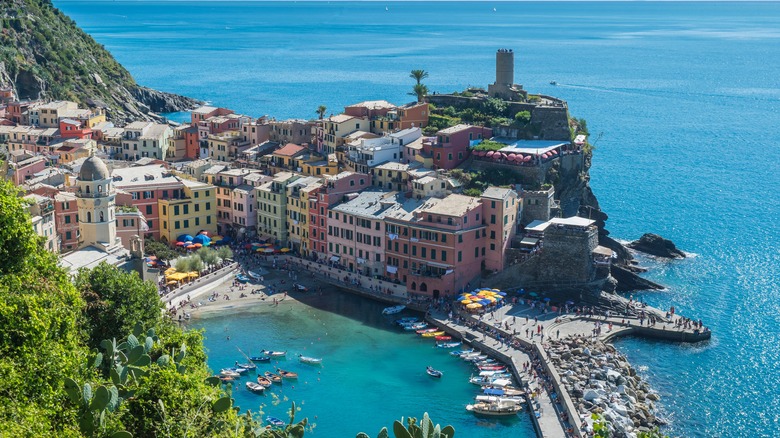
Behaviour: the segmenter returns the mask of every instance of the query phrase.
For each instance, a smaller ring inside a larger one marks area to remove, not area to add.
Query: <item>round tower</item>
[[[514,82],[514,54],[512,49],[499,49],[496,54],[496,85],[505,85],[511,87]]]
[[[117,239],[115,209],[115,191],[110,173],[104,162],[96,156],[90,156],[83,164],[79,172],[77,198],[80,239],[80,247],[93,245],[105,249],[112,247],[116,244]]]

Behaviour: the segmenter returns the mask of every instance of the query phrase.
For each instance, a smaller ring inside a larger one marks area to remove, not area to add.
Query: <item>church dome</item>
[[[79,180],[84,181],[95,181],[109,179],[110,177],[110,173],[105,163],[99,158],[95,156],[92,156],[85,160],[79,172]]]

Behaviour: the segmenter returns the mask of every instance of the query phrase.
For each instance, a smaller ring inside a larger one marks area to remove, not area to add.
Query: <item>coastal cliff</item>
[[[19,99],[56,99],[71,100],[87,107],[105,107],[108,119],[120,123],[135,120],[148,120],[160,118],[155,113],[190,109],[199,104],[198,100],[150,89],[137,84],[130,73],[114,59],[106,49],[78,27],[75,22],[53,6],[50,0],[5,0],[0,7],[0,42],[0,85],[11,86]]]

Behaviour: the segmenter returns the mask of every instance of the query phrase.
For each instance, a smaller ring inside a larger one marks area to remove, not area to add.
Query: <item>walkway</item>
[[[557,393],[551,393],[546,390],[540,379],[530,379],[523,370],[523,364],[527,362],[533,364],[533,358],[522,349],[504,345],[491,337],[486,337],[484,333],[458,322],[449,319],[444,314],[434,313],[427,318],[430,322],[459,337],[480,350],[508,364],[518,382],[527,382],[529,392],[537,391],[538,396],[528,404],[534,408],[532,418],[537,427],[539,437],[549,437],[580,436],[576,427],[572,427],[574,434],[567,434],[566,430],[570,425],[562,421],[558,412],[564,410],[560,403],[554,403],[553,397],[558,398]],[[475,318],[469,317],[474,324],[480,322]]]

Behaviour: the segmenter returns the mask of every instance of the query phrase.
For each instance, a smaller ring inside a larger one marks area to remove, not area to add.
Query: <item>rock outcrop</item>
[[[86,107],[95,106],[105,107],[108,119],[120,123],[132,120],[157,119],[155,112],[168,112],[190,109],[200,104],[197,100],[149,89],[138,85],[127,70],[118,63],[106,49],[78,27],[75,22],[53,6],[49,0],[5,0],[0,6],[0,48],[0,85],[10,85],[19,99],[59,99],[75,101]]]
[[[685,253],[677,248],[673,242],[658,235],[650,233],[646,233],[641,238],[630,243],[627,246],[635,250],[658,257],[676,259],[681,259],[686,257]]]

